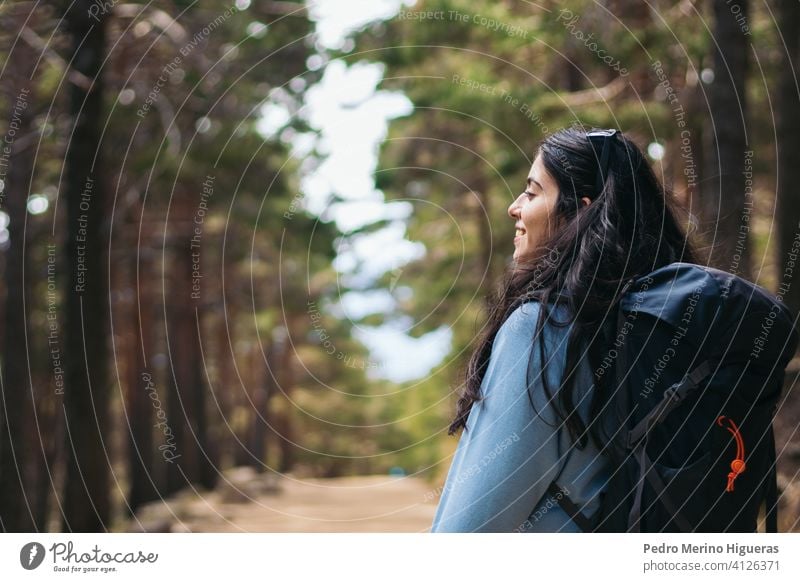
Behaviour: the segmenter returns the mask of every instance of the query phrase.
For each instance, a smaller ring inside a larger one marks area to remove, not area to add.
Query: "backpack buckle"
[[[663,399],[666,401],[673,401],[676,403],[680,402],[683,398],[685,394],[679,390],[682,386],[684,382],[680,382],[672,385],[663,391]]]
[[[626,441],[626,445],[628,449],[633,448],[636,444],[652,427],[661,422],[662,418],[668,414],[685,396],[685,391],[681,390],[686,380],[685,378],[680,382],[676,383],[664,390],[661,401],[629,432]]]

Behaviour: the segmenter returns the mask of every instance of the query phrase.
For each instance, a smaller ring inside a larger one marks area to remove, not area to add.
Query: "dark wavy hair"
[[[610,347],[600,328],[606,319],[615,316],[614,305],[626,282],[676,261],[698,264],[698,252],[677,220],[679,208],[670,192],[662,185],[639,147],[621,132],[609,138],[609,169],[601,188],[598,192],[599,152],[590,142],[585,128],[573,126],[549,135],[539,145],[537,153],[559,188],[554,217],[560,226],[533,259],[519,260],[509,266],[497,291],[490,299],[488,319],[466,368],[464,389],[458,400],[456,414],[448,429],[450,436],[465,426],[473,403],[482,399],[480,388],[490,357],[495,336],[506,319],[521,304],[534,300],[539,301],[541,308],[534,336],[539,337],[545,323],[572,326],[567,346],[566,365],[555,406],[558,416],[579,448],[585,447],[588,434],[601,448],[604,440],[596,422],[608,399],[607,374],[598,374],[599,362]],[[596,379],[588,428],[575,410],[575,371],[580,362],[585,339]],[[550,301],[568,305],[568,321],[559,322],[548,314]],[[547,384],[547,375],[542,373],[546,397],[552,401],[553,395]],[[540,341],[541,361],[547,365],[544,342]],[[592,200],[587,206],[580,202],[584,195]]]

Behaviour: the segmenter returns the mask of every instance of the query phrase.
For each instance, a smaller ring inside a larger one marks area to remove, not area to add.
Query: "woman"
[[[626,281],[676,261],[699,263],[697,256],[677,220],[671,196],[660,183],[648,161],[633,142],[616,130],[585,131],[573,126],[551,135],[542,141],[529,174],[526,188],[507,209],[516,229],[514,259],[490,311],[487,325],[467,368],[465,384],[449,434],[463,430],[432,525],[431,532],[529,532],[580,531],[558,504],[565,496],[586,516],[594,514],[611,469],[601,452],[607,439],[599,425],[606,398],[605,377],[594,373],[608,348],[601,329]]]

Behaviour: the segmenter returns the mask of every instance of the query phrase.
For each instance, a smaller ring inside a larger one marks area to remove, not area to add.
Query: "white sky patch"
[[[647,150],[648,154],[651,158],[655,160],[659,160],[663,159],[665,152],[665,148],[661,143],[653,142],[648,145]]]
[[[447,327],[442,327],[417,339],[407,335],[406,330],[396,328],[390,324],[379,327],[363,327],[354,330],[355,337],[369,347],[372,357],[378,360],[382,365],[367,371],[372,378],[383,377],[398,383],[414,380],[426,375],[446,357],[449,352],[452,339],[452,331]]]
[[[361,234],[351,237],[344,237],[337,249],[344,258],[352,254],[352,261],[348,260],[350,265],[356,267],[348,270],[352,276],[347,281],[347,286],[367,286],[384,273],[400,268],[407,263],[413,260],[417,260],[425,256],[425,247],[422,243],[410,241],[404,238],[406,228],[404,223],[400,221],[393,221],[386,227],[371,233]]]
[[[256,125],[256,129],[265,139],[269,139],[275,136],[291,119],[291,115],[287,108],[282,104],[271,102],[267,102],[261,108],[261,115]]]
[[[27,209],[30,214],[38,215],[46,212],[49,206],[49,202],[46,196],[39,194],[33,194],[28,198],[27,203]]]
[[[292,128],[288,128],[281,133],[281,139],[289,143],[291,147],[291,157],[302,159],[311,154],[314,149],[316,141],[316,134],[309,132],[295,132],[297,131],[288,132]]]
[[[380,199],[372,201],[339,202],[332,205],[332,212],[336,217],[337,226],[339,230],[346,233],[381,220],[404,220],[410,216],[413,208],[409,202],[399,201],[384,202],[382,195]]]
[[[329,115],[337,112],[342,107],[353,107],[373,96],[376,87],[383,77],[384,66],[380,63],[358,62],[348,67],[342,60],[334,60],[329,63],[324,72],[321,82],[309,90],[308,98],[309,104],[313,105],[311,120],[321,127]]]
[[[316,21],[316,28],[319,35],[319,40],[323,47],[331,49],[338,49],[342,47],[347,35],[376,20],[383,20],[393,17],[401,8],[415,5],[416,0],[319,0],[307,2],[312,20]]]
[[[350,292],[343,294],[340,298],[339,306],[343,317],[353,321],[357,321],[370,314],[383,313],[388,314],[394,309],[395,305],[394,299],[387,289],[377,289],[370,291]]]

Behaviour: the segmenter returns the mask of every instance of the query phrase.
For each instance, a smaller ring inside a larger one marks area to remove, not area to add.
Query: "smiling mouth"
[[[515,238],[518,237],[522,236],[524,235],[526,231],[523,229],[517,228],[515,231]]]

